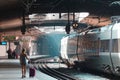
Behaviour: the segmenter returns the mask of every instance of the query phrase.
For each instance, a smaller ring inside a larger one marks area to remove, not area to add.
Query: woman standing
[[[22,78],[25,78],[26,76],[26,60],[27,58],[30,62],[30,60],[27,56],[25,49],[22,49],[22,51],[20,55],[20,62],[22,70]]]

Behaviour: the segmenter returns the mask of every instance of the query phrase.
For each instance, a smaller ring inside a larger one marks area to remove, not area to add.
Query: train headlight
[[[74,28],[72,29],[77,29],[79,25],[77,22],[73,22],[72,27]]]

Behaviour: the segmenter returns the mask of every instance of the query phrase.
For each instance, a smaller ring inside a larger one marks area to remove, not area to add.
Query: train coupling
[[[108,65],[104,64],[103,67],[104,71],[107,72],[111,72],[111,68],[110,65]]]
[[[116,66],[115,71],[118,73],[120,73],[120,66]]]

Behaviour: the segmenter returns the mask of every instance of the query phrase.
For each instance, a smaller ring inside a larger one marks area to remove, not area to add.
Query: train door
[[[113,23],[111,27],[111,31],[110,44],[110,56],[111,62],[113,73],[114,73],[120,76],[120,22],[119,24],[116,20],[118,19],[115,19],[115,23]],[[118,18],[117,16],[116,18]]]
[[[110,56],[112,68],[113,73],[118,74],[120,75],[120,59],[119,46],[120,41],[119,37],[118,30],[115,30],[111,29],[111,33],[110,46]]]

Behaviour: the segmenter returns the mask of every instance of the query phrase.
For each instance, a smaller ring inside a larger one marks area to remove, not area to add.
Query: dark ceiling
[[[58,12],[56,13],[61,12],[61,13],[65,12],[69,12],[67,11],[72,12],[90,12],[91,14],[100,15],[107,15],[105,16],[110,15],[118,15],[120,12],[119,13],[120,9],[120,1],[110,0],[36,0],[36,2],[34,2],[32,7],[30,8],[30,12],[33,13],[54,13]]]
[[[0,30],[1,32],[3,29],[1,29],[1,25],[2,23],[1,22],[8,21],[12,19],[16,19],[19,18],[19,19],[21,18],[24,11],[25,11],[26,15],[34,13],[40,13],[38,14],[49,13],[59,13],[76,12],[88,12],[91,14],[89,15],[101,16],[108,17],[116,15],[119,15],[120,13],[120,1],[118,0],[0,0]],[[15,26],[19,26],[21,25],[17,25]],[[3,28],[3,25],[2,27]]]
[[[120,1],[118,0],[0,0],[0,19],[10,18],[17,17],[21,16],[22,14],[23,9],[24,9],[27,11],[25,12],[29,11],[28,13],[56,13],[73,12],[90,12],[90,14],[100,15],[104,16],[105,14],[105,16],[118,15],[120,14]]]

